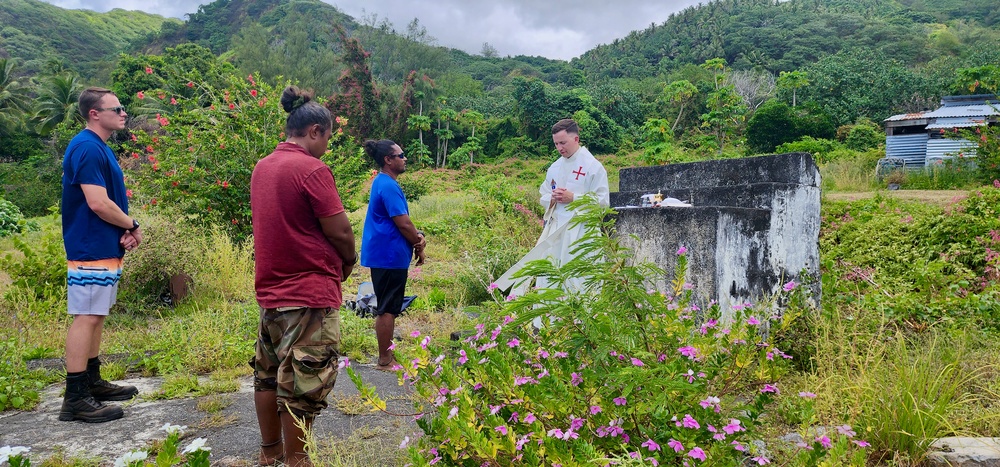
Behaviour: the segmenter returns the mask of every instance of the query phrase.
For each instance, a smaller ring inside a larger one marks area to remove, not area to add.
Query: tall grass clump
[[[816,351],[815,366],[824,417],[849,419],[859,435],[870,442],[876,459],[905,465],[921,463],[934,439],[946,436],[975,434],[977,428],[989,424],[988,419],[997,417],[996,409],[987,409],[989,402],[976,392],[976,381],[987,378],[994,368],[992,363],[974,358],[964,333],[933,329],[923,334],[906,334],[884,315],[828,309],[814,320]],[[956,415],[970,409],[978,411],[978,417],[964,420]]]

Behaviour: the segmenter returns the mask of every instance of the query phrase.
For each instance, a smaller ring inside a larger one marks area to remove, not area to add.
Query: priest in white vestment
[[[550,257],[557,266],[564,264],[572,259],[571,251],[573,244],[584,235],[584,225],[569,225],[576,212],[567,208],[568,204],[587,193],[593,193],[598,203],[605,208],[609,206],[609,187],[607,173],[603,166],[580,142],[578,125],[573,119],[562,119],[552,127],[553,142],[561,157],[550,166],[539,189],[541,205],[546,209],[544,217],[545,225],[535,248],[496,281],[501,290],[505,290],[516,282],[509,278],[529,261]],[[512,289],[512,293],[519,295],[524,291],[526,283]],[[570,281],[567,286],[578,290],[583,281]],[[547,287],[544,279],[539,277],[537,287]]]

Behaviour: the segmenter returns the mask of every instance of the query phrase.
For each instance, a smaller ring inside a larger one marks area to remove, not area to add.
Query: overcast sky
[[[324,0],[357,19],[372,14],[387,18],[395,25],[397,31],[404,31],[411,20],[417,18],[440,45],[461,49],[474,54],[480,53],[484,42],[489,42],[501,56],[514,55],[538,55],[550,58],[569,60],[596,46],[625,36],[631,31],[662,23],[672,13],[708,0],[580,0],[573,2],[533,0]],[[197,11],[198,5],[211,0],[42,0],[64,8],[106,11],[115,8],[137,10],[184,19],[186,15]]]

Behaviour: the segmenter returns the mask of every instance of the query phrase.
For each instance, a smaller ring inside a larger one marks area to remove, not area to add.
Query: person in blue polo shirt
[[[116,300],[124,253],[142,243],[142,234],[138,222],[128,215],[128,201],[123,174],[112,149],[105,143],[114,132],[125,128],[126,113],[116,95],[109,90],[91,87],[80,93],[78,106],[87,126],[72,139],[66,150],[63,163],[62,226],[68,265],[67,271],[68,311],[73,317],[66,339],[66,389],[63,403],[58,419],[64,421],[106,422],[120,418],[125,414],[121,407],[102,402],[128,400],[139,393],[135,386],[119,386],[104,380],[100,375],[99,353],[104,322]]]
[[[400,147],[392,141],[384,139],[379,141],[368,140],[363,143],[364,149],[381,169],[373,180],[367,214],[365,219],[361,250],[361,266],[371,268],[372,282],[377,303],[375,327],[379,350],[379,355],[376,370],[391,371],[397,365],[393,353],[389,348],[392,342],[395,319],[402,311],[408,269],[415,254],[417,258],[416,266],[422,265],[425,260],[424,248],[426,243],[423,233],[418,231],[409,217],[408,205],[404,194],[396,178],[405,171],[406,157]]]

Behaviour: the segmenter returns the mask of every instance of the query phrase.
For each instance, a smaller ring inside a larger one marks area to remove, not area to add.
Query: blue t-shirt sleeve
[[[85,143],[78,145],[71,150],[69,155],[71,172],[68,178],[69,183],[75,185],[80,185],[85,184],[105,187],[109,186],[104,176],[106,160],[104,153],[100,148],[93,144]]]
[[[386,189],[382,193],[382,199],[387,212],[390,218],[402,215],[408,215],[408,209],[405,197],[401,189],[398,184],[387,185]]]

